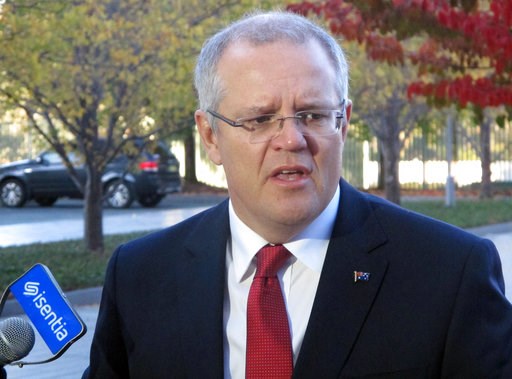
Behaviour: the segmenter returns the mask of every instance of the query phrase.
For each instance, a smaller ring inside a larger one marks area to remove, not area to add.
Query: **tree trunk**
[[[195,148],[195,133],[191,130],[187,137],[186,137],[184,141],[185,157],[185,181],[189,183],[197,183],[196,169]]]
[[[84,241],[87,249],[92,253],[100,255],[104,253],[103,229],[102,216],[102,192],[101,173],[97,170],[89,168],[85,187],[84,200]]]
[[[493,196],[491,177],[491,150],[490,146],[491,134],[491,122],[488,118],[484,118],[480,126],[480,135],[481,167],[482,170],[480,198],[492,198]]]
[[[386,143],[382,145],[382,150],[384,161],[384,185],[385,195],[386,199],[396,204],[400,204],[401,196],[400,192],[399,169],[399,149],[397,149],[393,146],[395,143],[390,144]]]

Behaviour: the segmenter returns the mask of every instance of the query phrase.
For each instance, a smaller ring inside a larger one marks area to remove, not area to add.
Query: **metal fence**
[[[447,151],[445,129],[440,128],[431,130],[418,129],[413,132],[404,145],[399,166],[399,175],[402,188],[423,189],[431,189],[444,187],[448,173]],[[364,142],[357,138],[357,130],[350,132],[345,147],[343,161],[343,176],[353,184],[361,188],[374,188],[378,186],[380,156],[376,137]],[[453,159],[450,170],[456,184],[460,187],[481,182],[480,136],[478,127],[465,127],[459,124],[454,127],[452,139],[453,143]],[[492,182],[512,183],[512,125],[509,124],[502,128],[496,125],[491,128],[491,160]]]

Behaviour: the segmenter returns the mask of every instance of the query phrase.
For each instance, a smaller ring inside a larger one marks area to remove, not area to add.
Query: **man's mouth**
[[[288,181],[293,181],[298,179],[303,178],[306,173],[304,169],[282,169],[275,172],[274,177],[281,180]]]

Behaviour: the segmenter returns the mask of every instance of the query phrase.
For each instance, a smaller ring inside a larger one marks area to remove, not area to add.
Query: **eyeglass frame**
[[[243,122],[263,116],[276,115],[283,116],[278,118],[273,121],[279,121],[279,129],[282,129],[284,121],[287,119],[301,119],[297,114],[306,112],[311,111],[337,111],[341,112],[341,116],[336,116],[335,118],[340,121],[336,123],[335,135],[341,128],[341,120],[345,118],[346,113],[345,102],[344,98],[341,104],[341,109],[308,109],[301,111],[296,112],[293,116],[284,116],[277,113],[260,114],[253,117],[245,117],[239,118],[235,120],[230,119],[223,115],[208,108],[206,112],[213,116],[215,118],[219,119],[232,127],[243,127],[245,126]],[[269,140],[273,139],[275,136],[269,139]]]

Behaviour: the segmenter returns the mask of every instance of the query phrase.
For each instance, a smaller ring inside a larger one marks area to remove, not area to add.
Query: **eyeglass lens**
[[[329,136],[337,133],[340,125],[341,112],[337,111],[328,110],[324,111],[309,111],[299,112],[293,116],[269,115],[261,116],[247,120],[240,120],[249,132],[249,143],[257,143],[269,141],[279,136],[284,128],[284,124],[287,119],[292,119],[295,125],[303,135],[317,137]]]

